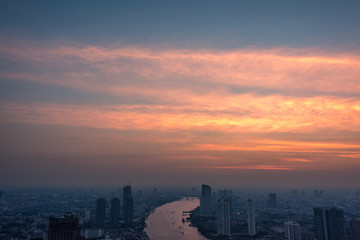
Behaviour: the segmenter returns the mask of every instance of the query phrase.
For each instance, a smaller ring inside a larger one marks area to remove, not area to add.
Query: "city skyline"
[[[195,186],[205,182],[212,186],[316,188],[356,188],[360,179],[360,53],[358,29],[360,2],[342,3],[334,1],[303,1],[296,3],[281,1],[226,2],[204,1],[185,2],[181,1],[111,1],[104,3],[94,1],[56,2],[0,1],[0,131],[0,186],[106,186],[110,185]]]

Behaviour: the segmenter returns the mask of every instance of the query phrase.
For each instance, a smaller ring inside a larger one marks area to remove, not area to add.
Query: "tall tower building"
[[[276,208],[277,206],[277,197],[276,193],[271,193],[268,195],[268,199],[267,206],[269,208]]]
[[[358,219],[352,219],[350,222],[350,232],[351,240],[360,240],[360,220]]]
[[[201,213],[211,213],[212,211],[212,202],[211,187],[207,185],[203,184],[202,187],[202,194],[200,198],[200,209]]]
[[[300,224],[294,222],[288,221],[289,222],[285,222],[285,235],[287,240],[301,240]]]
[[[233,208],[233,203],[232,194],[232,190],[222,189],[224,190],[219,190],[218,193],[218,198],[220,198],[227,199],[229,203],[230,207],[230,212]]]
[[[158,190],[155,186],[155,188],[153,188],[153,198],[156,200],[158,196]]]
[[[313,209],[314,211],[314,215],[316,234],[316,240],[345,240],[346,238],[344,222],[344,217],[343,210],[336,208],[320,208],[318,207]]]
[[[128,186],[123,187],[123,207],[124,221],[125,225],[130,226],[131,226],[133,222],[133,218],[134,204],[133,198],[131,194],[131,186],[127,185]]]
[[[96,217],[95,222],[98,227],[103,227],[105,225],[106,207],[106,200],[103,198],[98,198],[96,202]]]
[[[213,212],[216,212],[216,208],[218,197],[218,196],[216,192],[213,192],[212,195],[212,206]]]
[[[252,199],[248,199],[247,203],[248,211],[248,234],[251,236],[257,235],[256,234],[255,215],[254,206],[254,201]]]
[[[110,213],[110,224],[113,226],[115,226],[119,224],[120,214],[120,202],[119,198],[112,198],[111,202]]]
[[[79,240],[80,238],[80,234],[79,219],[72,214],[73,213],[68,212],[62,218],[58,218],[50,217],[49,219],[48,240]]]
[[[295,198],[298,196],[298,190],[294,189],[292,190],[291,191],[291,195],[294,199]]]
[[[230,208],[229,201],[226,199],[219,199],[216,206],[217,224],[217,234],[220,235],[231,236],[230,225]]]

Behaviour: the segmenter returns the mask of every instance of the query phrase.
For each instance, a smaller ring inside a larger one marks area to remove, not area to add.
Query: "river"
[[[147,227],[144,229],[150,239],[151,240],[165,240],[169,239],[174,240],[208,240],[198,232],[196,228],[189,226],[189,222],[183,222],[182,219],[189,217],[189,213],[183,213],[183,211],[189,211],[195,209],[199,204],[199,200],[196,198],[182,198],[181,200],[169,203],[156,208],[154,212],[149,215],[146,221]]]

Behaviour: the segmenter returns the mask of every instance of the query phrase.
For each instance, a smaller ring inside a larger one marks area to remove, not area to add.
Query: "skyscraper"
[[[276,208],[277,206],[277,197],[276,193],[271,193],[268,195],[268,199],[267,206],[269,208]]]
[[[113,226],[115,226],[119,224],[120,214],[120,202],[119,198],[112,198],[111,202],[110,213],[110,224]]]
[[[212,211],[212,202],[211,187],[207,185],[203,184],[202,187],[202,194],[200,200],[200,209],[201,213],[211,213]]]
[[[344,240],[346,239],[344,223],[344,217],[343,210],[335,208],[320,208],[318,207],[313,209],[314,211],[314,215],[316,234],[316,240]]]
[[[218,196],[216,192],[214,193],[213,191],[212,196],[212,208],[214,212],[216,211],[216,207],[218,198]]]
[[[352,219],[350,222],[350,232],[351,240],[360,240],[360,220],[358,219]]]
[[[285,222],[285,235],[287,240],[301,240],[300,224],[294,222],[288,221],[289,222]]]
[[[96,202],[96,217],[95,222],[98,227],[103,227],[105,225],[106,207],[106,200],[103,198],[98,198]]]
[[[133,221],[133,216],[134,204],[133,199],[131,193],[131,186],[127,185],[128,186],[123,187],[123,207],[124,221],[125,225],[130,226],[132,225]]]
[[[323,191],[321,190],[314,190],[314,192],[315,198],[319,198],[323,197]]]
[[[254,207],[254,201],[252,199],[248,199],[247,203],[248,209],[248,233],[251,237],[252,236],[256,235],[255,216]]]
[[[298,190],[294,189],[292,190],[291,191],[291,196],[295,198],[298,196]]]
[[[230,226],[230,210],[229,201],[226,199],[219,199],[217,203],[216,209],[217,221],[217,234],[220,235],[230,236],[231,235]]]
[[[50,217],[49,219],[48,240],[77,240],[80,238],[80,234],[79,219],[72,214],[73,213],[68,212],[62,218],[58,218]]]
[[[220,198],[227,199],[229,203],[230,207],[230,211],[232,210],[233,206],[232,191],[233,190],[222,189],[224,190],[219,190],[218,193],[218,198]]]
[[[154,200],[156,200],[158,196],[158,190],[155,186],[155,188],[153,188],[153,196]]]

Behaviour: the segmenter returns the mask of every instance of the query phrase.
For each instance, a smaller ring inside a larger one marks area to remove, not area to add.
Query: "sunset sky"
[[[125,184],[154,186],[173,185],[197,186],[204,183],[216,186],[263,187],[331,187],[352,188],[360,185],[360,2],[351,1],[186,1],[28,1],[0,0],[0,186],[121,186]]]

